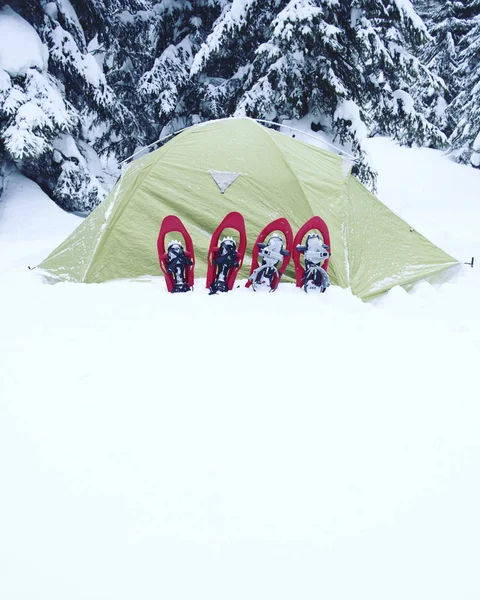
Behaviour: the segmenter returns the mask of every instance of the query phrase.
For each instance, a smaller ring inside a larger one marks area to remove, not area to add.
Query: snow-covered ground
[[[80,221],[56,208],[32,182],[10,173],[0,205],[0,596],[4,600],[251,599],[479,600],[480,400],[478,377],[480,350],[480,271],[467,267],[443,284],[420,283],[409,293],[398,287],[368,305],[344,290],[332,287],[322,296],[305,294],[284,283],[276,294],[255,294],[240,287],[230,294],[210,297],[200,284],[193,294],[168,295],[162,279],[94,285],[65,284],[47,285],[26,266],[38,264]],[[462,261],[480,255],[480,172],[451,163],[437,151],[400,148],[387,139],[370,139],[369,147],[379,173],[379,198],[426,236]]]

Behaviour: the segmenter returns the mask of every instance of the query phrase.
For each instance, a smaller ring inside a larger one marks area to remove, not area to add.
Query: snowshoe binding
[[[307,236],[305,245],[300,245],[296,246],[296,251],[304,254],[305,268],[302,281],[304,290],[306,293],[314,291],[324,293],[330,285],[330,281],[326,270],[321,266],[330,256],[329,247],[323,241],[319,234],[313,233]]]
[[[258,254],[262,261],[261,265],[254,269],[248,278],[251,283],[253,291],[263,290],[268,291],[274,291],[278,285],[281,275],[278,269],[279,265],[283,262],[285,257],[290,256],[289,250],[284,250],[283,246],[284,242],[282,237],[275,232],[269,239],[267,243],[256,243],[259,249]]]
[[[227,283],[231,269],[238,269],[240,264],[237,258],[237,247],[234,239],[230,237],[226,237],[221,242],[213,262],[216,267],[216,274],[215,279],[209,287],[210,291],[210,294],[215,294],[218,292],[228,292],[229,290]]]
[[[166,270],[172,277],[174,282],[173,284],[172,293],[185,292],[190,291],[190,287],[186,279],[186,270],[193,265],[193,261],[187,256],[183,247],[180,242],[176,240],[172,240],[168,245],[167,254]]]
[[[293,236],[290,224],[286,218],[279,218],[267,225],[260,233],[257,238],[252,251],[252,261],[250,273],[245,287],[251,287],[255,291],[267,291],[272,292],[276,290],[282,276],[290,261],[293,245]]]

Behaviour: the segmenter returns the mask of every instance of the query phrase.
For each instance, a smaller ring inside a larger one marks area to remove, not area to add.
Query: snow
[[[443,96],[439,96],[437,100],[437,103],[434,111],[437,118],[437,119],[441,119],[445,113],[448,105],[444,97]]]
[[[74,229],[81,222],[79,218],[65,212],[54,204],[40,189],[36,184],[16,172],[11,173],[7,172],[5,177],[6,183],[4,192],[0,199],[0,277],[6,277],[12,275],[15,282],[28,265],[35,266],[40,261]],[[0,309],[3,308],[0,299]],[[0,352],[4,349],[2,344]]]
[[[76,12],[69,0],[56,0],[58,1],[63,13],[67,19],[71,20],[75,25],[78,31],[82,33],[83,29],[81,25]]]
[[[47,69],[48,59],[48,51],[35,30],[31,25],[13,10],[9,6],[5,6],[0,11],[0,68],[5,70],[10,76],[15,77],[25,75],[30,68],[36,68],[43,72]]]
[[[0,472],[0,597],[10,600],[151,599],[292,599],[373,600],[478,599],[480,592],[478,575],[480,432],[477,373],[480,356],[480,275],[467,266],[445,284],[422,282],[408,293],[398,286],[369,305],[336,286],[323,295],[307,295],[284,283],[275,294],[256,294],[241,287],[226,295],[210,296],[199,280],[193,294],[168,295],[161,277],[136,282],[120,281],[97,285],[69,284],[46,285],[27,265],[35,265],[81,221],[55,207],[33,182],[9,172],[0,205],[1,340],[0,344]],[[480,255],[478,191],[480,172],[451,162],[436,150],[402,148],[382,137],[366,142],[378,172],[379,197],[428,237],[461,260]]]
[[[233,0],[230,5],[224,7],[221,15],[214,24],[212,32],[208,36],[205,43],[202,44],[192,63],[190,71],[191,76],[198,74],[209,58],[212,52],[217,51],[220,46],[222,39],[230,33],[234,29],[246,24],[246,17],[252,5],[255,4],[256,0]]]
[[[274,30],[274,36],[279,38],[283,37],[289,41],[293,33],[292,28],[292,23],[299,21],[312,22],[314,18],[323,16],[324,12],[324,7],[318,7],[314,6],[311,0],[291,0],[283,10],[278,15],[273,22]],[[328,24],[322,23],[323,34],[328,37],[336,37],[340,31],[337,27]],[[334,0],[330,3],[334,5],[338,4],[338,0]]]
[[[394,98],[401,101],[401,105],[403,110],[406,114],[411,114],[415,112],[414,105],[414,101],[411,95],[403,90],[396,90],[391,94]]]
[[[392,142],[386,138],[377,137],[367,140],[367,149],[378,172],[378,196],[384,202],[398,215],[408,221],[410,225],[448,253],[460,260],[469,261],[472,255],[480,255],[480,241],[476,219],[478,208],[478,189],[480,189],[480,172],[467,166],[456,164],[440,152],[432,149],[418,148],[408,149]]]
[[[73,36],[58,24],[51,32],[51,39],[52,45],[50,54],[60,62],[64,59],[64,55],[68,57],[70,63],[89,84],[96,88],[100,88],[102,86],[106,86],[105,76],[94,55],[90,54],[83,54],[79,49]]]
[[[339,100],[334,115],[334,120],[341,119],[351,122],[351,125],[347,125],[347,128],[356,133],[359,139],[363,141],[367,136],[367,128],[360,115],[360,110],[357,104],[351,100]]]
[[[473,149],[476,151],[480,151],[480,130],[479,132],[475,139],[473,143]]]
[[[64,157],[70,158],[74,157],[78,162],[82,158],[77,146],[75,139],[71,135],[67,134],[61,134],[53,141],[53,147],[57,150],[62,153]]]
[[[422,33],[428,38],[430,38],[430,36],[425,25],[425,24],[421,18],[416,12],[410,0],[394,0],[401,15],[402,15],[409,19],[417,30]]]
[[[56,21],[57,19],[58,21],[58,7],[56,3],[57,2],[47,2],[43,7],[44,12],[52,19]]]
[[[350,22],[351,28],[355,28],[357,23],[361,17],[362,15],[362,10],[357,7],[353,7],[351,10]]]

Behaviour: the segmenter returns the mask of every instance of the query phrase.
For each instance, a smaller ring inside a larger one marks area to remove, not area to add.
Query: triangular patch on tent
[[[222,195],[228,187],[239,177],[239,173],[224,171],[210,170],[208,171],[216,183],[220,190]]]

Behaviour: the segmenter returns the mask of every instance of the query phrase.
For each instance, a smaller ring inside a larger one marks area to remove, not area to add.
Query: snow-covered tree
[[[430,20],[433,14],[439,11],[445,3],[445,0],[412,0],[412,4],[417,12],[422,18],[426,23],[429,27]]]
[[[323,130],[361,158],[360,169],[362,180],[373,183],[373,173],[368,164],[362,146],[368,133],[380,132],[392,135],[403,142],[438,146],[445,142],[445,136],[423,116],[417,88],[425,85],[441,87],[441,83],[413,54],[428,37],[424,23],[415,12],[409,0],[280,0],[268,3],[257,0],[234,0],[227,4],[193,62],[191,73],[203,91],[199,104],[195,107],[203,116],[216,117],[232,114],[250,116],[279,121],[310,116],[315,127]]]
[[[90,57],[94,57],[105,82],[105,89],[111,91],[111,97],[100,97],[101,106],[92,107],[95,118],[91,119],[90,135],[91,142],[97,151],[113,155],[118,159],[123,159],[133,153],[137,146],[142,146],[153,140],[156,134],[154,123],[140,110],[138,94],[138,80],[154,59],[156,42],[152,24],[156,19],[156,14],[153,10],[154,3],[147,0],[90,0],[86,1],[74,0],[72,2],[82,26]],[[91,104],[89,95],[86,100]]]
[[[209,31],[226,0],[205,0],[197,2],[185,2],[161,3],[155,7],[156,19],[154,33],[157,43],[157,51],[153,64],[141,75],[138,88],[140,101],[145,112],[157,125],[159,133],[164,135],[200,120],[184,108],[184,98],[190,98],[197,93],[190,80],[190,66],[203,41],[205,32]]]
[[[445,84],[439,93],[430,93],[430,108],[427,112],[428,117],[439,126],[445,134],[450,135],[455,125],[447,108],[460,91],[462,85],[458,75],[459,56],[464,46],[465,36],[470,28],[469,22],[465,17],[467,0],[448,0],[441,5],[431,8],[428,21],[432,38],[425,49],[423,57],[429,69],[439,75]],[[428,88],[424,91],[429,94]]]
[[[20,17],[35,30],[44,60],[33,65],[35,73],[21,74],[12,92],[7,91],[7,74],[2,75],[1,126],[7,137],[2,154],[8,152],[24,173],[38,181],[60,205],[69,210],[89,211],[104,196],[109,184],[105,179],[105,165],[129,157],[137,148],[158,139],[163,126],[170,122],[175,129],[175,115],[185,112],[177,108],[177,100],[189,83],[189,69],[194,53],[199,47],[205,30],[209,28],[225,4],[225,0],[201,0],[194,3],[182,0],[13,0],[7,11],[15,10],[18,24]],[[18,103],[12,98],[26,84],[38,87],[41,79],[44,86],[43,96],[55,97],[58,121],[41,121],[23,107],[17,116]],[[38,137],[24,138],[29,130],[34,129]]]
[[[355,64],[359,65],[360,75],[356,89],[360,103],[368,116],[367,123],[370,134],[378,132],[392,136],[404,144],[410,145],[414,144],[440,147],[445,144],[446,138],[438,128],[425,117],[424,90],[439,90],[443,83],[417,57],[422,46],[428,38],[426,27],[408,0],[393,0],[379,2],[375,0],[357,0],[352,3],[344,2],[347,39],[345,46],[352,45],[355,49]]]
[[[68,210],[89,211],[107,194],[104,175],[97,156],[87,142],[92,113],[90,108],[118,115],[112,93],[107,88],[103,74],[93,58],[87,52],[81,26],[69,1],[39,2],[30,0],[13,4],[18,11],[6,5],[0,13],[2,60],[0,75],[0,135],[5,154],[12,159],[20,170],[40,184],[55,200],[59,205]],[[20,48],[17,39],[23,40]]]
[[[245,115],[279,122],[305,118],[314,129],[360,158],[359,176],[373,187],[375,178],[364,148],[365,137],[378,133],[392,135],[403,143],[440,146],[446,139],[433,123],[435,103],[444,92],[441,80],[417,57],[429,35],[409,0],[195,0],[13,0],[5,11],[12,11],[37,33],[35,57],[21,73],[3,68],[0,72],[0,156],[13,158],[22,171],[40,183],[60,205],[70,210],[89,210],[103,197],[110,184],[104,169],[166,134],[199,121],[235,115]]]
[[[450,138],[452,145],[452,155],[459,161],[480,168],[480,4],[479,0],[475,0],[467,6],[469,14],[476,15],[471,19],[472,26],[469,32],[465,37],[464,42],[465,47],[459,57],[459,65],[456,73],[462,82],[461,90],[450,105],[448,111],[455,122],[456,126]]]

